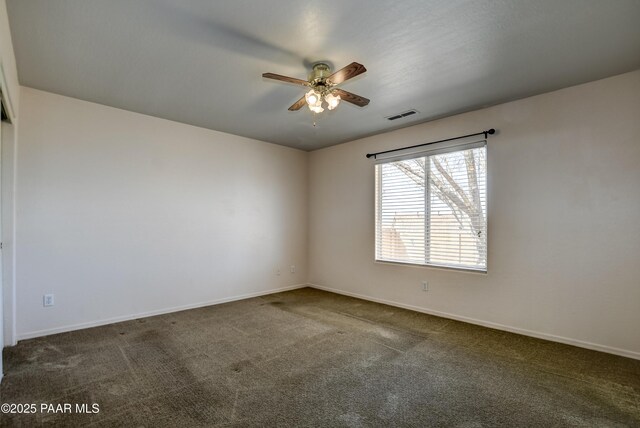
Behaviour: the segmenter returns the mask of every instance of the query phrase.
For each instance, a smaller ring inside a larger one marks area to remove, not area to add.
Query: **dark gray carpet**
[[[307,288],[269,296],[24,341],[4,351],[5,378],[0,389],[2,403],[99,403],[100,413],[91,415],[68,414],[2,415],[2,426],[32,426],[45,423],[61,426],[138,426],[157,427],[200,426],[421,426],[485,427],[640,426],[640,361],[520,336]]]

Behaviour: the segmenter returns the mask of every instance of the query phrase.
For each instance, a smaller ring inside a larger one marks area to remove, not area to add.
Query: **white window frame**
[[[425,157],[477,148],[485,148],[485,160],[486,164],[485,183],[486,188],[485,201],[485,230],[486,237],[485,260],[485,266],[477,268],[466,266],[459,266],[435,263],[431,262],[419,263],[408,261],[391,260],[380,258],[378,245],[383,221],[377,221],[381,216],[382,204],[378,204],[379,194],[381,188],[382,174],[374,173],[376,182],[374,187],[375,211],[374,225],[375,229],[374,244],[374,262],[384,264],[404,265],[416,267],[433,268],[484,274],[488,273],[489,259],[489,250],[488,221],[489,217],[488,208],[489,195],[488,186],[489,173],[488,166],[488,148],[486,139],[476,139],[467,139],[436,144],[431,147],[419,151],[407,152],[376,159],[375,168],[382,164]],[[430,223],[430,215],[428,214],[431,204],[425,202],[425,223]],[[425,186],[426,200],[430,200],[430,185]],[[425,254],[430,250],[425,247]]]

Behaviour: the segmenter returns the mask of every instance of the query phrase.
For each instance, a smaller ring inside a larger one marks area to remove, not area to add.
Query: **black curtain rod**
[[[496,131],[492,127],[491,129],[476,133],[436,141],[425,143],[415,145],[402,148],[395,149],[373,153],[366,154],[367,158],[373,157],[375,158],[379,155],[404,150],[425,146],[438,143],[461,139],[474,136],[484,135],[485,140],[488,135],[493,135]]]

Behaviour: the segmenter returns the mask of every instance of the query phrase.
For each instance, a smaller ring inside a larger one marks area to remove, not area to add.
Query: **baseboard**
[[[314,288],[330,292],[397,307],[427,314],[491,328],[560,343],[588,349],[640,360],[640,352],[631,351],[593,343],[535,331],[509,326],[501,324],[448,313],[415,306],[345,291],[315,284],[308,283],[308,286]]]
[[[61,333],[106,325],[124,321],[176,312],[235,301],[277,293],[307,287],[309,284],[297,284],[291,286],[245,294],[203,302],[178,306],[152,311],[111,318],[48,329],[17,334],[17,341]]]

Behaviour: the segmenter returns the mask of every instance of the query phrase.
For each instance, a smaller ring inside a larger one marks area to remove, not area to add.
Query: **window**
[[[382,160],[376,167],[376,260],[424,265],[450,267],[486,271],[487,262],[486,159],[486,141],[461,146],[451,146],[407,157]]]

